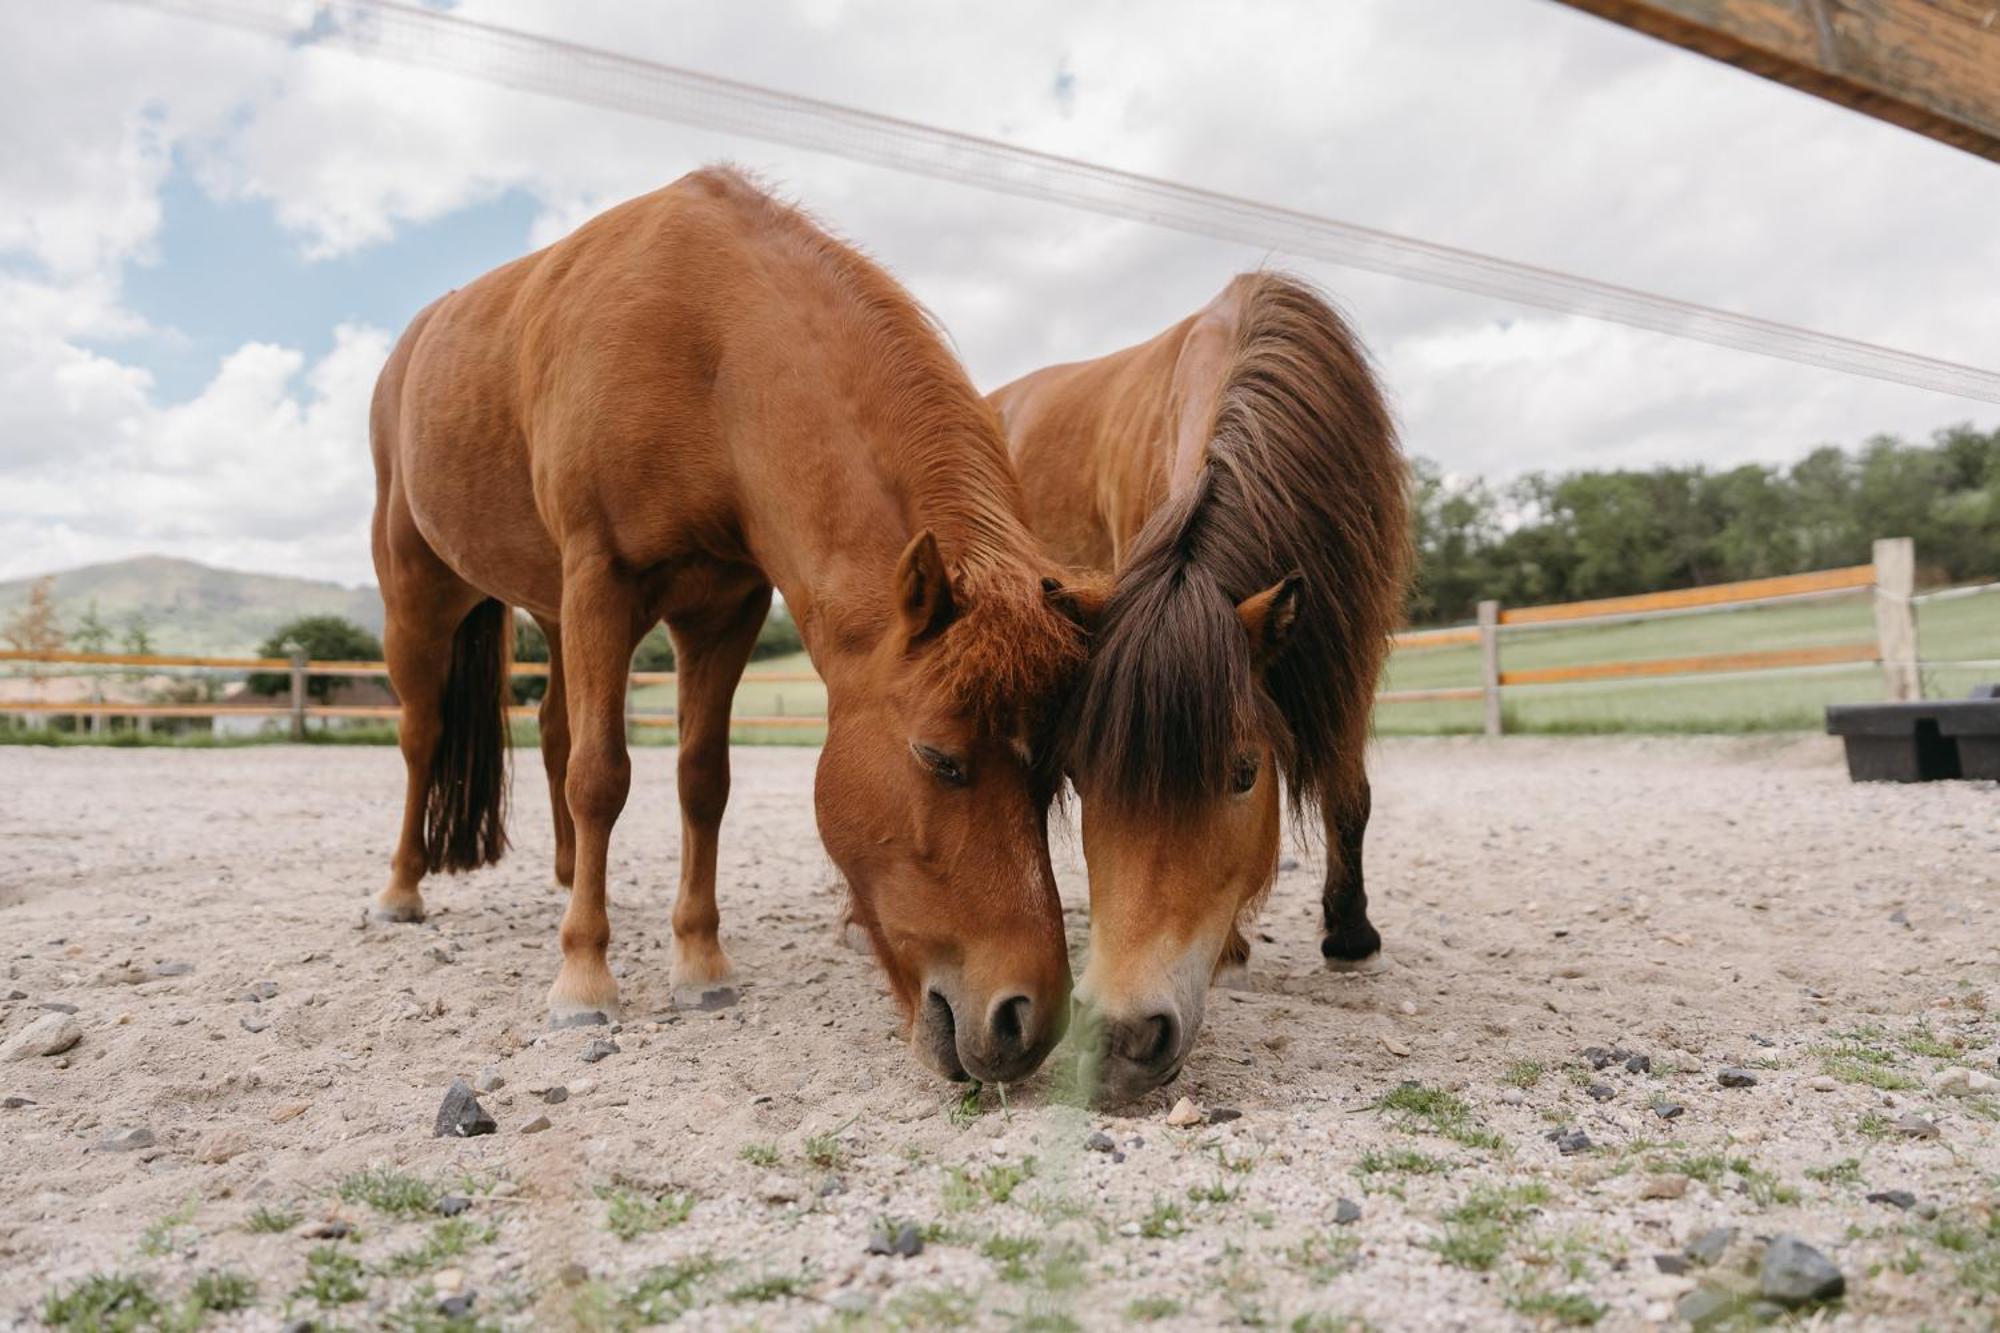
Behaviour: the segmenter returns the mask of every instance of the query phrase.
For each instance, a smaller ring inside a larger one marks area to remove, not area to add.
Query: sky
[[[745,165],[884,263],[942,320],[980,387],[1147,338],[1205,303],[1234,273],[1269,263],[1308,276],[1342,304],[1379,362],[1409,450],[1468,477],[1588,467],[1789,462],[1818,445],[2000,421],[1994,406],[1761,358],[559,100],[101,0],[0,7],[0,579],[150,552],[269,572],[369,583],[366,403],[381,363],[407,319],[441,292],[564,234],[601,209],[718,159]],[[825,0],[730,4],[593,0],[461,0],[462,15],[1978,366],[1999,361],[2000,167],[1542,0],[1300,0],[1237,7],[1226,24],[1206,2],[1022,0],[1001,7]]]

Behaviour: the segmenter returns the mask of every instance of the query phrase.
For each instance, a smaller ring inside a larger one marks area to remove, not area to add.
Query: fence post
[[[1495,600],[1482,600],[1478,605],[1478,619],[1481,662],[1481,683],[1484,699],[1484,730],[1486,735],[1499,736],[1504,733],[1501,704],[1498,630],[1499,624],[1499,603]]]
[[[1874,613],[1878,637],[1878,652],[1884,672],[1887,700],[1897,702],[1921,700],[1922,694],[1914,600],[1914,540],[1901,537],[1875,540],[1873,547],[1875,578]]]
[[[294,741],[304,741],[306,732],[306,667],[309,659],[304,649],[296,645],[290,645],[290,698],[291,736]]]

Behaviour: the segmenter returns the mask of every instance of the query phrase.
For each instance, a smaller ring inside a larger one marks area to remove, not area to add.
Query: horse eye
[[[1231,794],[1241,795],[1250,791],[1256,784],[1259,773],[1260,765],[1258,757],[1253,755],[1238,757],[1231,774]]]
[[[964,787],[969,780],[962,764],[952,756],[929,746],[913,742],[910,747],[918,760],[944,784],[951,787]]]

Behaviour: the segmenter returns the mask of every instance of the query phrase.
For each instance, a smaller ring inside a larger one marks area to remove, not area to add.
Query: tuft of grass
[[[1516,1312],[1533,1319],[1553,1322],[1561,1326],[1576,1327],[1590,1327],[1600,1321],[1607,1311],[1583,1293],[1571,1291],[1557,1292],[1533,1290],[1516,1293],[1507,1303]]]
[[[141,1233],[139,1248],[141,1253],[149,1257],[162,1257],[185,1245],[191,1245],[199,1239],[199,1233],[191,1231],[184,1235],[181,1229],[191,1223],[199,1206],[198,1198],[190,1196],[180,1207],[148,1224]]]
[[[1804,1173],[1808,1178],[1820,1183],[1830,1185],[1859,1183],[1861,1179],[1860,1160],[1850,1157],[1835,1163],[1805,1169]]]
[[[1173,1298],[1162,1296],[1145,1296],[1133,1300],[1125,1306],[1124,1315],[1128,1321],[1146,1323],[1170,1318],[1182,1312],[1181,1303]]]
[[[1310,1234],[1284,1252],[1287,1262],[1310,1278],[1315,1285],[1324,1285],[1340,1275],[1353,1269],[1359,1261],[1360,1240],[1350,1232]]]
[[[666,1192],[650,1194],[619,1187],[600,1187],[596,1194],[606,1202],[606,1229],[620,1240],[629,1242],[641,1235],[664,1230],[686,1221],[697,1201],[691,1192]]]
[[[780,1151],[774,1144],[752,1143],[744,1146],[739,1153],[740,1159],[755,1166],[767,1168],[776,1166],[780,1160]]]
[[[1030,1276],[1026,1261],[1038,1255],[1043,1244],[1038,1238],[992,1235],[982,1242],[980,1250],[981,1255],[999,1265],[999,1276],[1005,1281],[1014,1283],[1025,1282]]]
[[[349,1175],[337,1184],[338,1195],[343,1202],[364,1204],[378,1212],[400,1218],[409,1218],[429,1215],[434,1211],[438,1195],[433,1186],[409,1174],[385,1167],[376,1167]]]
[[[721,1266],[710,1254],[704,1252],[675,1262],[648,1269],[631,1289],[619,1296],[616,1301],[617,1310],[643,1326],[668,1323],[693,1307],[693,1295],[696,1288],[720,1270]]]
[[[307,1299],[324,1308],[351,1303],[365,1297],[364,1268],[360,1260],[331,1244],[317,1246],[307,1255],[307,1267],[304,1280],[293,1292],[294,1298]]]
[[[1357,1174],[1365,1176],[1379,1174],[1416,1175],[1429,1175],[1442,1173],[1451,1169],[1447,1162],[1414,1150],[1397,1149],[1384,1152],[1372,1150],[1365,1151],[1356,1166]]]
[[[1425,1130],[1471,1148],[1497,1149],[1503,1144],[1500,1136],[1479,1122],[1465,1102],[1451,1093],[1414,1083],[1403,1083],[1375,1103],[1376,1109],[1389,1115],[1401,1128]]]
[[[1870,1111],[1862,1115],[1856,1125],[1857,1130],[1863,1137],[1877,1141],[1888,1138],[1892,1129],[1891,1123],[1887,1117],[1878,1112]]]
[[[1220,1177],[1206,1185],[1189,1186],[1187,1196],[1190,1202],[1199,1204],[1204,1203],[1217,1206],[1233,1202],[1240,1194],[1240,1187],[1230,1185]]]
[[[1537,1085],[1545,1073],[1545,1066],[1541,1061],[1522,1060],[1511,1063],[1502,1074],[1500,1080],[1505,1085],[1525,1090]]]
[[[1901,1044],[1906,1051],[1919,1056],[1943,1060],[1956,1060],[1964,1054],[1959,1047],[1938,1038],[1927,1025],[1920,1023],[1914,1030],[1901,1039]]]
[[[380,1326],[389,1333],[501,1333],[501,1325],[472,1311],[458,1315],[448,1315],[439,1309],[437,1293],[427,1282],[411,1292],[402,1303],[385,1314]]]
[[[1460,1204],[1444,1214],[1445,1232],[1431,1246],[1446,1263],[1476,1271],[1491,1271],[1505,1252],[1509,1240],[1538,1207],[1546,1203],[1549,1197],[1547,1186],[1537,1180],[1514,1186],[1475,1188]]]
[[[822,1170],[835,1170],[844,1165],[847,1159],[846,1151],[838,1136],[852,1124],[852,1120],[835,1128],[808,1137],[803,1146],[803,1155],[809,1164]]]
[[[883,1309],[881,1323],[892,1329],[953,1329],[970,1326],[979,1308],[977,1300],[973,1294],[951,1287],[937,1288],[925,1287],[900,1291]]]
[[[801,1297],[806,1293],[810,1280],[808,1275],[795,1273],[770,1273],[740,1284],[730,1289],[724,1297],[732,1303],[745,1304],[767,1303],[783,1299]]]
[[[80,1333],[130,1333],[154,1325],[163,1310],[149,1280],[136,1274],[92,1274],[45,1298],[40,1311],[41,1320],[52,1329],[75,1330]]]
[[[245,1229],[253,1233],[274,1234],[288,1232],[302,1221],[302,1213],[289,1208],[261,1205],[246,1218]]]
[[[996,1164],[981,1170],[970,1167],[947,1167],[943,1191],[943,1202],[948,1212],[961,1212],[980,1206],[982,1202],[1004,1204],[1010,1201],[1019,1187],[1035,1174],[1036,1160],[1030,1156],[1018,1164]]]
[[[963,1129],[986,1112],[983,1102],[983,1084],[975,1080],[969,1082],[964,1090],[947,1105],[947,1118],[952,1127]]]
[[[1859,1084],[1887,1091],[1912,1090],[1922,1087],[1921,1081],[1897,1068],[1901,1061],[1899,1054],[1889,1046],[1887,1036],[1881,1029],[1869,1026],[1835,1034],[1837,1040],[1832,1044],[1813,1047],[1812,1054],[1819,1056],[1821,1071],[1844,1082]]]
[[[1156,1199],[1150,1211],[1140,1222],[1140,1236],[1150,1239],[1161,1239],[1177,1236],[1185,1230],[1185,1216],[1179,1205],[1171,1200]]]
[[[388,1276],[410,1276],[432,1272],[450,1260],[461,1256],[474,1246],[489,1243],[497,1237],[498,1228],[492,1223],[477,1223],[461,1216],[437,1222],[421,1245],[392,1254],[378,1266],[378,1272]]]
[[[198,1275],[191,1284],[188,1297],[190,1303],[200,1310],[211,1312],[230,1312],[250,1308],[255,1302],[258,1284],[247,1275],[230,1270],[208,1270]]]

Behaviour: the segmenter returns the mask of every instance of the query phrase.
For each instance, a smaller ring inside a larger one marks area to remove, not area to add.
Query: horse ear
[[[1043,592],[1050,605],[1077,625],[1088,635],[1093,635],[1101,623],[1105,607],[1111,594],[1109,582],[1086,578],[1067,583],[1053,577],[1044,577],[1041,581]]]
[[[1304,581],[1302,574],[1294,573],[1278,583],[1238,603],[1236,613],[1250,639],[1254,658],[1259,669],[1270,663],[1284,647],[1296,622]]]
[[[896,576],[898,605],[905,629],[912,642],[941,632],[956,615],[948,572],[933,533],[926,528],[911,541],[900,558]]]

